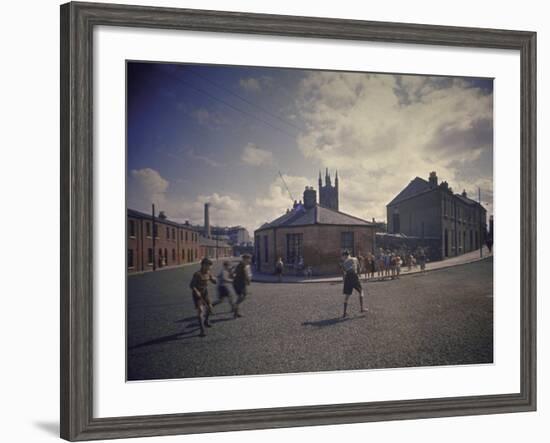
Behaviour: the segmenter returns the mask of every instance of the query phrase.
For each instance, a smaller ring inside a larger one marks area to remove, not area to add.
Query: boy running
[[[226,297],[231,307],[231,312],[235,311],[234,310],[234,303],[232,294],[229,285],[233,282],[231,273],[230,262],[224,260],[222,269],[217,277],[217,283],[218,299],[212,304],[215,306],[223,302]]]
[[[363,293],[363,289],[358,275],[359,265],[357,258],[350,256],[350,254],[347,250],[343,252],[343,260],[342,267],[344,271],[344,278],[343,293],[345,297],[344,302],[344,307],[343,318],[347,318],[347,307],[349,298],[353,292],[354,288],[359,294],[361,312],[365,312],[363,301],[364,296]]]
[[[204,337],[205,335],[205,331],[204,327],[211,327],[209,320],[209,316],[211,312],[212,306],[208,293],[208,282],[216,283],[216,280],[212,276],[210,270],[213,263],[207,258],[203,258],[200,265],[201,266],[199,271],[195,272],[190,283],[190,287],[192,291],[192,295],[195,307],[197,311],[197,315],[201,332],[199,336]]]
[[[252,275],[250,267],[251,257],[249,254],[243,254],[241,262],[236,266],[234,274],[233,285],[235,291],[237,295],[237,300],[234,306],[234,318],[238,318],[243,316],[239,312],[240,305],[246,297],[248,292],[247,289],[251,282]]]

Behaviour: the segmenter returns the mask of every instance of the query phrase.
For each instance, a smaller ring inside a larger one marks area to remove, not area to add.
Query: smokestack
[[[210,204],[209,203],[205,203],[204,208],[204,226],[205,236],[208,238],[212,237],[211,236],[211,232],[209,214],[209,208]]]

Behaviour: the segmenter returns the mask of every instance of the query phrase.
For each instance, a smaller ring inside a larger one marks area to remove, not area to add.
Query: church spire
[[[338,188],[339,181],[338,174],[338,172],[336,168],[335,177],[335,187]]]
[[[322,186],[322,181],[321,170],[319,170],[319,176],[318,180],[319,188],[320,190]]]
[[[331,184],[331,179],[329,174],[328,167],[326,169],[325,184],[326,186],[330,186]]]

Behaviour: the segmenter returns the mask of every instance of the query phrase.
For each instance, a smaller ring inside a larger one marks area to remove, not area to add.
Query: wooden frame
[[[83,3],[70,3],[61,6],[61,310],[61,437],[70,441],[300,426],[526,411],[533,411],[536,407],[536,50],[536,33],[530,32],[389,23],[319,18]],[[93,263],[92,234],[93,219],[92,128],[92,36],[94,26],[100,25],[225,32],[273,35],[507,49],[519,50],[521,58],[521,351],[521,393],[513,394],[297,407],[128,417],[94,418],[92,412],[93,397],[92,344]]]

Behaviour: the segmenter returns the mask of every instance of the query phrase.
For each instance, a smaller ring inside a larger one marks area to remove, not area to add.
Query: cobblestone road
[[[342,283],[279,284],[273,283],[252,283],[250,296],[242,306],[243,318],[233,320],[227,304],[217,306],[211,320],[213,326],[204,338],[198,337],[199,331],[188,285],[194,266],[128,277],[128,380],[134,380],[335,370],[488,363],[493,360],[493,275],[492,258],[480,262],[384,282],[374,282],[367,285],[367,314],[359,314],[359,299],[355,294],[350,301],[350,318],[342,320]],[[213,286],[210,294],[216,295]]]

